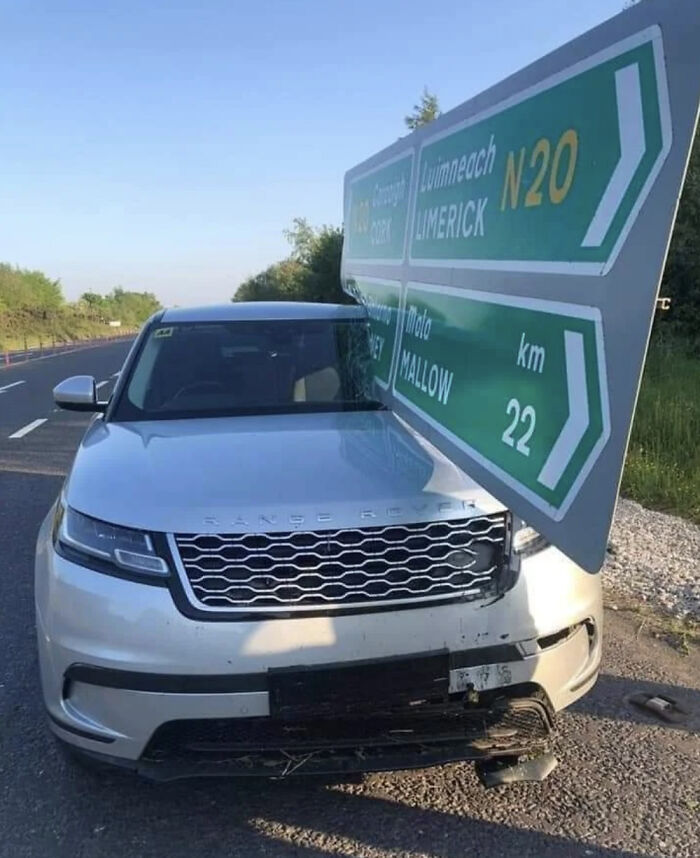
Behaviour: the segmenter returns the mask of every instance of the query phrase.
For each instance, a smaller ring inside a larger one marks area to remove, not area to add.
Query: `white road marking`
[[[46,422],[47,422],[47,418],[41,418],[37,419],[26,425],[9,436],[10,439],[17,439],[23,437]]]
[[[0,387],[0,393],[1,393],[13,387],[27,383],[23,380],[6,385]]]
[[[603,242],[633,178],[646,151],[646,145],[639,65],[636,63],[617,70],[615,76],[620,144],[620,157],[592,221],[582,243],[582,247],[599,247]]]
[[[98,390],[102,387],[110,383],[110,379],[107,379],[96,384],[96,390]]]
[[[114,372],[111,377],[113,378],[117,378],[120,374],[120,372]]]
[[[586,378],[584,339],[582,333],[565,330],[565,354],[568,394],[569,415],[538,476],[538,481],[551,490],[555,489],[586,431],[589,424],[589,405]]]

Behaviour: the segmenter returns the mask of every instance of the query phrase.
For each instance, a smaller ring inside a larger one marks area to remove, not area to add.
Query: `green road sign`
[[[416,178],[417,190],[410,244],[410,262],[524,271],[565,271],[604,275],[613,263],[632,222],[668,152],[671,140],[667,90],[659,28],[653,27],[578,64],[501,105],[425,140],[421,148]]]
[[[528,498],[557,521],[565,512],[577,488],[594,463],[609,436],[609,413],[601,320],[599,311],[583,306],[409,282],[394,381],[394,395],[449,440]]]
[[[344,250],[346,257],[356,260],[365,259],[375,261],[402,261],[404,257],[407,219],[413,157],[412,153],[394,160],[356,179],[352,184],[347,201],[345,221],[345,239]]]
[[[374,376],[379,385],[385,389],[389,386],[397,333],[401,291],[401,283],[397,281],[384,280],[372,278],[356,278],[353,282],[353,289],[358,298],[367,308],[370,327],[370,346],[374,369]]]
[[[371,280],[401,282],[399,325],[387,387],[388,352],[379,352],[376,369],[381,400],[506,507],[587,570],[598,571],[604,561],[665,259],[697,123],[700,94],[700,0],[641,0],[627,10],[380,151],[347,172],[344,187],[345,235],[341,271],[345,289],[360,299],[388,305]],[[373,321],[373,342],[379,345],[380,327]]]

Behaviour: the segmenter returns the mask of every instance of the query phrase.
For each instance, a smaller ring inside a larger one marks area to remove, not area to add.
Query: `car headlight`
[[[515,530],[512,543],[513,552],[521,557],[526,557],[531,556],[539,552],[548,547],[550,543],[538,531],[522,522],[522,526]]]
[[[60,504],[54,533],[56,542],[69,552],[80,555],[80,562],[102,571],[110,571],[109,567],[144,576],[156,577],[161,579],[169,575],[169,569],[166,561],[156,553],[151,536],[147,533],[107,523],[80,513],[64,504]]]

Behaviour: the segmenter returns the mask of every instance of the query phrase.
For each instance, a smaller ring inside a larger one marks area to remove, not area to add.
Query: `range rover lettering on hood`
[[[214,516],[206,516],[203,520],[203,525],[208,528],[217,527],[232,527],[237,528],[259,526],[288,526],[292,528],[307,526],[341,524],[341,519],[345,520],[347,515],[340,516],[329,512],[321,512],[314,514],[293,513],[289,514],[262,514],[247,516],[238,515],[233,520],[223,520]],[[471,516],[477,508],[476,500],[465,500],[443,501],[435,503],[412,503],[407,505],[376,508],[365,508],[357,510],[357,515],[360,520],[383,520],[390,519],[405,520],[411,514],[415,514],[422,518],[431,513],[436,514],[452,513],[466,510]]]

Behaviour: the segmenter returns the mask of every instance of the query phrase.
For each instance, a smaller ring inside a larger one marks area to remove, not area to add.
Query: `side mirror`
[[[105,411],[106,403],[97,401],[96,383],[94,377],[86,375],[78,375],[66,379],[58,384],[53,391],[53,397],[56,404],[61,408],[66,410],[86,412],[96,412]]]

